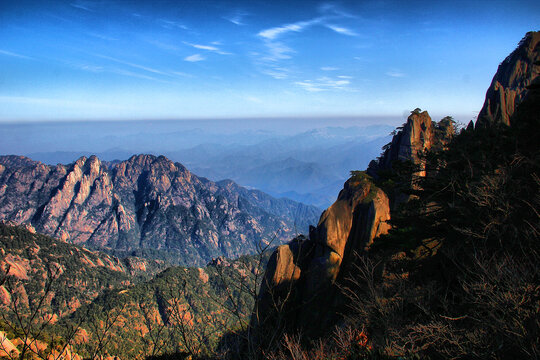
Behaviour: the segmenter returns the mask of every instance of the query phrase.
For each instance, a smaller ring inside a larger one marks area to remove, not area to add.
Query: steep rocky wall
[[[511,125],[511,118],[515,111],[517,106],[526,96],[529,90],[528,88],[538,77],[540,73],[540,32],[530,32],[523,38],[518,46],[499,66],[490,86],[487,91],[484,104],[478,116],[476,126],[488,126],[495,123],[501,123],[507,125]]]
[[[253,320],[261,329],[266,326],[297,330],[302,329],[307,333],[316,335],[339,319],[335,312],[343,308],[346,300],[341,294],[339,287],[352,268],[356,254],[366,251],[377,237],[387,233],[390,228],[391,206],[389,196],[374,184],[373,178],[377,177],[380,170],[391,170],[394,161],[410,161],[419,166],[418,176],[425,176],[422,154],[433,147],[444,147],[453,134],[453,125],[451,121],[432,122],[428,112],[412,112],[403,128],[395,134],[392,141],[378,161],[373,161],[366,172],[356,172],[344,185],[335,203],[322,214],[317,227],[310,230],[309,238],[299,237],[288,244],[280,246],[270,258],[260,294],[260,300]]]
[[[343,276],[342,271],[352,260],[354,252],[361,252],[372,243],[373,239],[389,230],[389,226],[386,222],[390,217],[389,200],[382,190],[376,187],[366,175],[358,175],[347,181],[336,202],[322,214],[318,226],[310,230],[310,238],[299,237],[288,244],[280,246],[270,258],[260,294],[260,301],[255,313],[254,322],[260,327],[268,326],[272,327],[295,328],[300,327],[313,332],[320,328],[316,325],[333,323],[335,316],[328,308],[339,307],[344,300],[337,296],[338,292],[337,284]]]
[[[408,118],[402,129],[394,135],[391,142],[379,159],[371,161],[366,172],[377,179],[380,170],[392,170],[392,164],[396,161],[410,161],[419,166],[418,176],[425,176],[425,169],[422,157],[422,154],[434,147],[443,148],[448,142],[454,134],[453,125],[451,121],[441,121],[435,124],[426,110],[422,112],[413,112]]]

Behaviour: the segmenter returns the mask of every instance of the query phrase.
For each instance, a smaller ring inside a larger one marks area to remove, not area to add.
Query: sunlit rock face
[[[530,90],[530,86],[535,83],[540,73],[540,32],[529,32],[522,40],[518,46],[499,66],[490,86],[487,91],[484,104],[478,116],[476,126],[488,126],[495,123],[501,123],[507,125],[511,125],[511,119],[516,109],[518,104],[522,102]]]
[[[392,170],[392,164],[396,161],[410,161],[419,167],[419,171],[416,175],[421,176],[425,176],[425,170],[424,161],[422,155],[433,148],[444,148],[451,139],[454,134],[454,130],[452,122],[443,120],[437,123],[433,122],[427,111],[421,112],[413,112],[408,118],[402,129],[393,136],[392,140],[379,159],[371,161],[367,170],[368,174],[376,178],[380,170]]]
[[[255,251],[257,241],[268,241],[275,236],[278,243],[294,236],[297,229],[307,229],[308,225],[315,222],[319,214],[319,209],[284,199],[275,199],[261,192],[244,189],[230,181],[216,183],[196,176],[179,163],[174,163],[163,156],[139,155],[113,165],[101,161],[95,156],[81,158],[69,165],[48,166],[23,157],[11,156],[0,157],[0,219],[11,220],[18,224],[31,224],[38,232],[53,236],[68,242],[105,249],[122,250],[147,249],[165,251],[173,250],[180,263],[191,264],[203,264],[218,256],[232,257]]]
[[[328,309],[342,302],[337,286],[344,269],[353,261],[353,254],[367,249],[376,237],[387,233],[390,227],[387,222],[390,218],[389,200],[385,193],[374,185],[367,175],[351,177],[346,183],[335,203],[322,214],[318,226],[311,229],[309,239],[300,236],[288,244],[280,246],[270,258],[260,294],[260,299],[255,314],[254,322],[260,326],[275,326],[277,320],[282,327],[299,327],[310,331],[317,331],[317,325],[332,323],[336,315]],[[282,313],[278,313],[275,305],[282,306]]]

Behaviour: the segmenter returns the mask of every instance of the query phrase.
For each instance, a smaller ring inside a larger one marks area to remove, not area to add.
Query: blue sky
[[[527,31],[539,29],[540,5],[539,1],[348,1],[334,2],[302,1],[95,1],[88,0],[50,1],[0,0],[0,122],[53,120],[148,119],[344,116],[401,116],[417,106],[437,116],[450,115],[467,120],[473,118],[482,105],[485,92],[498,65],[514,48]]]

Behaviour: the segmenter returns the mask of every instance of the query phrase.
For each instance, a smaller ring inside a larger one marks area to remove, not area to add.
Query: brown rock
[[[282,325],[285,329],[289,328],[317,332],[318,325],[332,322],[335,315],[330,309],[336,306],[337,284],[343,277],[342,271],[349,265],[355,252],[360,252],[369,247],[377,236],[387,233],[390,227],[386,222],[390,217],[389,199],[384,192],[375,186],[366,174],[358,174],[347,181],[336,202],[322,214],[318,226],[310,231],[310,240],[300,237],[287,244],[280,246],[272,255],[269,261],[260,293],[260,297],[253,321],[260,328]]]
[[[529,92],[528,87],[539,77],[540,57],[540,32],[529,32],[521,41],[518,46],[499,66],[490,86],[487,91],[484,104],[478,116],[476,126],[484,127],[497,123],[501,123],[510,126],[511,118],[517,107],[523,100]]]

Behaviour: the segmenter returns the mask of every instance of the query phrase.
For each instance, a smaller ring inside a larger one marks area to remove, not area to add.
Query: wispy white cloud
[[[280,60],[291,59],[291,54],[295,53],[295,50],[281,42],[266,42],[265,44],[269,52],[261,59],[274,62]]]
[[[327,22],[339,18],[344,18],[355,17],[341,10],[332,4],[324,4],[319,7],[319,11],[323,13],[323,16],[313,18],[313,19],[286,24],[266,29],[260,31],[257,35],[268,40],[273,40],[289,32],[301,32],[310,27],[316,25],[323,25],[333,30],[338,33],[351,36],[358,36],[355,32],[342,26],[331,24]]]
[[[153,68],[133,63],[115,58],[104,55],[96,54],[94,54],[94,56],[108,60],[125,65],[142,70],[156,74],[163,75],[167,76],[168,74],[166,72]]]
[[[266,75],[273,77],[275,79],[281,80],[289,78],[289,72],[287,69],[276,67],[267,67],[269,68],[264,68],[261,72]]]
[[[195,48],[200,49],[211,51],[215,51],[216,52],[220,50],[217,48],[218,47],[206,45],[194,44],[189,44]]]
[[[306,21],[301,21],[293,23],[267,29],[260,31],[257,35],[265,39],[269,40],[273,40],[289,32],[301,32],[307,28],[316,24],[318,24],[324,19],[320,17],[316,18]]]
[[[218,45],[219,43],[211,45],[207,45],[188,43],[190,42],[185,42],[183,43],[197,49],[209,51],[217,53],[221,55],[231,55],[231,53],[226,52],[215,46],[213,45]]]
[[[120,75],[124,76],[129,77],[147,80],[164,83],[169,83],[169,81],[164,80],[156,78],[157,77],[150,76],[143,74],[133,72],[128,70],[116,68],[113,68],[108,70],[109,72]]]
[[[326,24],[325,26],[330,29],[336,32],[337,33],[350,36],[359,36],[359,34],[349,29],[342,26],[331,24]]]
[[[192,62],[197,62],[205,60],[206,58],[199,54],[194,54],[189,56],[188,56],[184,58],[185,61]]]
[[[359,17],[345,10],[339,6],[335,3],[321,3],[318,8],[319,12],[327,15],[328,16],[336,16],[344,18],[357,18]]]
[[[12,52],[11,51],[3,50],[0,49],[0,55],[4,55],[14,57],[26,59],[32,59],[32,58],[27,56]]]
[[[104,71],[104,68],[101,66],[92,65],[84,64],[78,64],[74,66],[79,69],[84,71],[96,73],[100,73]]]
[[[176,71],[172,71],[171,73],[177,76],[187,78],[192,78],[195,77],[191,74],[183,72]]]
[[[350,85],[350,81],[346,79],[335,79],[328,77],[321,77],[315,80],[308,80],[298,81],[293,84],[301,87],[307,91],[312,92],[316,92],[334,90],[352,90],[347,86]]]
[[[319,6],[318,10],[322,15],[306,20],[289,23],[260,30],[256,35],[261,41],[266,50],[254,56],[255,61],[262,65],[262,73],[277,78],[282,79],[289,76],[274,69],[276,64],[285,60],[291,59],[296,50],[289,45],[286,40],[287,36],[293,33],[301,33],[313,27],[326,27],[341,35],[354,36],[358,35],[353,31],[343,26],[334,24],[341,19],[355,17],[343,11],[333,3],[327,3]],[[306,88],[314,89],[318,89],[318,86],[309,85],[309,80],[306,84]],[[338,70],[331,67],[324,67],[320,70],[327,71]]]
[[[343,79],[353,79],[353,78],[352,76],[344,75],[341,75],[337,76],[338,78]]]
[[[158,19],[158,24],[159,22],[160,26],[166,29],[170,29],[177,28],[185,30],[189,30],[189,27],[188,27],[184,24],[178,21],[176,21],[165,19],[161,18],[163,19]]]
[[[330,66],[327,66],[319,68],[323,71],[335,71],[339,70],[339,68]]]
[[[227,16],[222,17],[228,21],[236,25],[241,26],[246,24],[243,21],[244,17],[250,15],[246,12],[239,10],[238,10],[233,13]]]
[[[391,70],[387,72],[386,71],[386,75],[392,77],[399,78],[406,77],[406,74],[397,70]]]
[[[70,4],[73,7],[86,11],[91,12],[95,12],[94,8],[92,7],[96,4],[92,3],[94,2],[82,0],[78,0]]]

